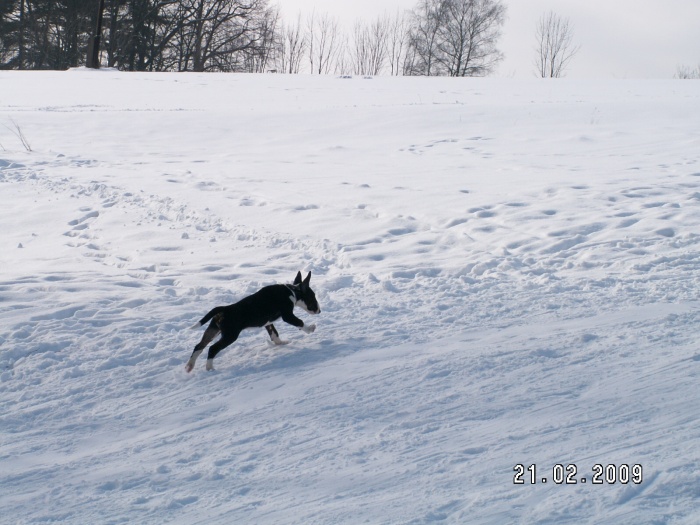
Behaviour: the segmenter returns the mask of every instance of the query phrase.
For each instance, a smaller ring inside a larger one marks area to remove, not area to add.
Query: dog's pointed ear
[[[302,283],[302,278],[300,270],[297,274],[293,283],[294,285],[298,285]]]
[[[311,273],[310,271],[305,279],[304,278],[303,284],[308,287],[310,284]]]

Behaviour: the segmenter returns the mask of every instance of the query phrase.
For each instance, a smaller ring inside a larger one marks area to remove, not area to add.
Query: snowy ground
[[[700,88],[693,81],[542,81],[156,74],[77,70],[66,72],[0,72],[0,498],[0,523],[413,524],[436,523],[700,523],[700,258]],[[216,372],[205,373],[203,359],[189,376],[183,366],[200,334],[186,329],[213,306],[232,302],[266,284],[291,281],[298,270],[309,271],[323,311],[311,336],[278,322],[286,347],[271,347],[263,330],[248,331],[216,359]],[[594,484],[596,464],[643,467],[642,482]],[[513,484],[517,465],[537,465],[536,483]],[[575,484],[555,484],[556,465],[576,465]],[[28,153],[16,134],[21,130],[32,151]]]

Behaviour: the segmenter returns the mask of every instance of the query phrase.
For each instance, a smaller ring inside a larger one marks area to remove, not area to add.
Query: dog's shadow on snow
[[[352,354],[364,348],[365,338],[356,338],[349,342],[341,342],[330,339],[324,339],[313,344],[308,344],[302,339],[291,341],[289,345],[277,346],[273,345],[257,346],[253,348],[239,348],[232,347],[225,353],[221,353],[216,361],[217,370],[221,375],[235,379],[272,371],[294,371],[314,366],[324,362]]]

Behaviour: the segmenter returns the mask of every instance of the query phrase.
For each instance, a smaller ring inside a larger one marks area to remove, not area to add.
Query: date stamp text
[[[547,472],[539,472],[536,464],[516,464],[513,468],[514,474],[513,483],[517,485],[532,484],[545,484],[551,481],[556,485],[565,484],[570,485],[575,484],[612,485],[618,483],[623,485],[630,484],[641,484],[643,480],[643,469],[641,464],[596,464],[587,472],[583,471],[575,464],[556,464]]]

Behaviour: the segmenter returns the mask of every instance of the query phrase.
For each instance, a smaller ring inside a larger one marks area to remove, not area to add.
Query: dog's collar
[[[291,293],[293,295],[289,298],[292,300],[293,304],[296,304],[297,300],[297,296],[296,292],[297,292],[296,286],[287,284],[284,285],[286,286]]]

